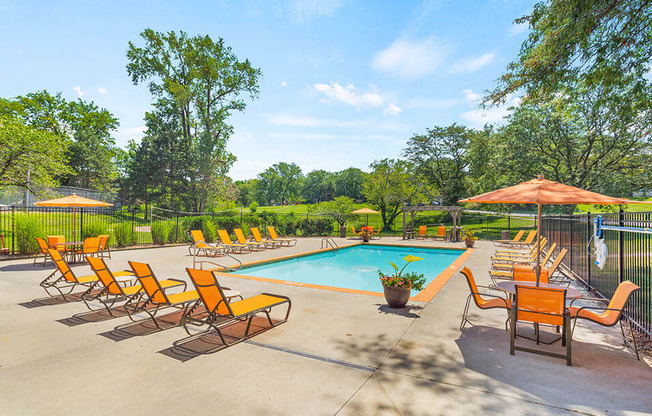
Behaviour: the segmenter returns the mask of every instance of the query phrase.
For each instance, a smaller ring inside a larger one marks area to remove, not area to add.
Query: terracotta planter
[[[467,248],[471,248],[474,247],[475,240],[466,239],[465,242],[465,244]]]
[[[362,238],[363,242],[369,242],[370,240],[370,236],[368,235],[362,235]]]
[[[390,308],[402,308],[406,306],[409,300],[411,293],[411,289],[407,288],[397,287],[388,287],[383,285],[385,298]]]

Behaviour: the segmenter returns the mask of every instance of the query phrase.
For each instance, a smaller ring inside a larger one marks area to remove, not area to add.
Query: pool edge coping
[[[338,247],[339,248],[348,248],[363,245],[397,247],[402,247],[434,249],[461,251],[462,253],[443,271],[438,275],[423,289],[415,296],[410,297],[410,301],[424,302],[426,303],[432,300],[461,267],[475,250],[474,248],[463,248],[428,246],[401,244],[367,243],[357,242]],[[334,291],[338,292],[365,295],[379,297],[384,297],[383,292],[377,292],[329,286],[283,280],[223,272],[228,268],[217,268],[207,269],[221,276],[228,277],[242,278],[255,281],[279,284],[283,284],[291,286]],[[267,264],[333,251],[332,247],[323,249],[313,250],[306,252],[282,256],[264,260],[260,260],[247,263],[243,263],[241,268],[248,268],[263,264]]]

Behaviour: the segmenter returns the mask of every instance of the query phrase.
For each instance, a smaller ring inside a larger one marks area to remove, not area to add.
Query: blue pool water
[[[425,274],[428,284],[462,254],[465,250],[455,250],[386,246],[373,246],[363,245],[341,249],[337,252],[322,253],[244,268],[233,274],[261,277],[279,280],[376,292],[382,292],[382,287],[377,273],[379,269],[388,274],[393,273],[393,267],[387,262],[392,261],[400,268],[405,265],[404,256],[413,255],[424,258],[423,260],[411,263],[404,271],[408,272],[413,271]],[[413,295],[419,292],[413,291]]]

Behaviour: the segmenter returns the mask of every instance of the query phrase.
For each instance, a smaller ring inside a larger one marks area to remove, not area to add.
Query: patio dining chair
[[[520,230],[514,237],[513,239],[509,240],[498,240],[494,241],[494,245],[496,246],[503,247],[511,247],[513,243],[518,243],[525,233],[525,230]]]
[[[423,239],[427,238],[427,226],[423,225],[421,226],[419,226],[418,232],[414,234],[414,238],[417,239]]]
[[[111,255],[110,248],[108,242],[110,235],[99,235],[100,241],[100,251],[99,256],[103,258],[104,259],[107,255],[109,259],[111,259]]]
[[[460,326],[460,331],[463,331],[466,324],[474,324],[467,318],[471,300],[473,300],[477,307],[484,310],[491,309],[506,309],[508,317],[505,323],[505,328],[506,330],[509,319],[509,312],[511,305],[510,300],[498,295],[479,292],[479,288],[491,289],[489,287],[476,284],[473,274],[469,268],[465,267],[461,272],[465,277],[469,286],[470,292],[466,301]],[[489,299],[482,298],[483,296],[491,298]]]
[[[87,257],[91,256],[95,256],[95,257],[99,256],[100,250],[100,237],[89,237],[84,240],[81,250],[75,250],[72,254],[79,257],[82,261]]]
[[[623,311],[629,299],[634,292],[641,288],[630,281],[625,281],[620,283],[611,299],[597,298],[582,298],[573,300],[569,308],[571,319],[574,319],[572,330],[573,333],[578,319],[583,319],[605,326],[613,326],[620,322],[621,332],[625,345],[630,346],[624,332],[622,318],[627,318],[633,341],[632,342],[637,359],[640,360],[636,338],[633,332],[632,319],[627,316]],[[572,305],[577,301],[609,301],[607,307],[593,306],[584,306],[578,307]]]
[[[253,241],[257,242],[258,243],[265,244],[266,248],[279,248],[280,246],[278,242],[270,240],[263,240],[263,239],[258,228],[256,227],[251,227],[252,237],[253,235]]]
[[[268,226],[267,229],[269,234],[269,238],[270,240],[279,242],[280,245],[288,247],[296,245],[297,241],[297,239],[293,238],[279,238],[273,226]]]
[[[159,330],[161,327],[155,316],[160,311],[169,308],[173,308],[182,311],[182,318],[191,306],[199,300],[198,292],[194,290],[186,291],[186,282],[176,279],[167,279],[161,282],[155,275],[149,264],[130,261],[128,262],[143,289],[146,295],[146,300],[136,300],[125,304],[125,308],[130,315],[140,312],[147,313],[155,325]],[[168,294],[166,290],[173,287],[179,287],[183,285],[182,292]],[[164,281],[177,282],[177,285],[164,287]]]
[[[35,239],[38,243],[39,249],[44,258],[43,263],[43,267],[45,267],[47,259],[48,259],[48,248],[49,250],[48,244],[45,239],[36,237]],[[37,254],[34,259],[33,265],[35,265],[39,255]]]
[[[291,301],[287,296],[265,293],[233,302],[228,302],[215,274],[211,271],[187,268],[186,270],[198,293],[205,308],[204,314],[186,314],[183,319],[186,330],[190,335],[187,325],[208,325],[208,329],[198,335],[204,334],[212,329],[216,331],[224,347],[246,340],[249,336],[249,333],[253,319],[257,314],[264,313],[271,327],[275,327],[287,321],[291,308]],[[230,343],[226,341],[221,329],[224,325],[238,321],[247,323],[243,336]],[[283,319],[275,323],[272,319],[270,313],[273,308],[287,304],[287,310]]]
[[[540,287],[516,285],[514,300],[511,307],[510,350],[510,355],[514,355],[516,350],[559,358],[564,358],[568,366],[572,366],[571,351],[571,342],[570,315],[566,307],[566,290]],[[518,322],[535,323],[536,345],[540,343],[540,336],[539,325],[544,324],[562,328],[561,341],[566,348],[563,354],[550,351],[516,345],[517,327]]]
[[[247,241],[242,230],[239,228],[233,229],[239,244],[246,245],[250,250],[254,250],[259,251],[264,250],[266,247],[264,243],[252,242]]]

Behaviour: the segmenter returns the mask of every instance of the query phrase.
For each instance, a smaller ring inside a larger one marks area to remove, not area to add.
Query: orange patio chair
[[[48,253],[55,264],[57,269],[44,279],[40,284],[49,296],[57,296],[49,292],[51,288],[57,290],[64,300],[71,301],[66,296],[70,294],[76,287],[81,286],[90,291],[98,281],[98,276],[92,275],[77,277],[71,269],[59,251],[54,249],[48,249]],[[133,275],[129,272],[119,272],[114,275],[119,277]]]
[[[566,289],[558,289],[516,285],[516,291],[511,311],[510,350],[510,355],[514,355],[515,350],[559,358],[565,358],[568,366],[572,366],[571,353],[571,342],[570,315],[566,308]],[[517,335],[516,330],[518,322],[535,323],[536,340],[537,346],[540,342],[539,324],[551,325],[557,327],[562,327],[562,346],[565,346],[565,355],[546,350],[541,350],[528,347],[517,346],[515,341]]]
[[[513,243],[518,243],[525,233],[525,230],[520,230],[515,236],[513,239],[509,240],[498,240],[494,241],[494,245],[502,247],[511,247]]]
[[[105,258],[108,254],[108,258],[111,259],[111,255],[109,246],[108,241],[110,237],[110,235],[99,235],[100,241],[100,251],[99,255],[103,258]]]
[[[421,226],[419,226],[419,230],[418,231],[414,236],[415,239],[423,239],[427,238],[427,226],[423,225]]]
[[[41,238],[35,238],[39,246],[40,253],[44,255],[43,267],[45,267],[47,259],[48,259],[48,251],[49,247],[48,244],[45,239]],[[34,259],[33,265],[35,265],[38,258],[38,254],[37,254]]]
[[[129,261],[129,264],[146,294],[146,301],[138,300],[125,304],[125,308],[129,314],[134,314],[140,312],[146,312],[158,329],[162,328],[154,316],[161,310],[169,308],[174,308],[182,311],[182,317],[180,323],[191,305],[197,302],[199,298],[198,292],[194,290],[186,291],[186,282],[175,279],[167,279],[163,281],[159,281],[156,277],[149,264]],[[178,287],[183,285],[183,292],[168,294],[165,290],[171,287]],[[165,281],[178,283],[177,285],[163,286]]]
[[[437,232],[433,237],[434,240],[440,239],[444,240],[446,237],[446,227],[444,226],[438,226],[438,230]]]
[[[193,256],[193,249],[197,256],[203,253],[207,256],[215,256],[224,254],[223,250],[220,248],[207,243],[203,234],[202,230],[192,230],[190,231],[193,242],[188,249],[189,254]]]
[[[489,287],[485,286],[477,285],[471,270],[466,266],[461,272],[465,277],[469,286],[470,292],[467,298],[460,326],[460,331],[463,331],[466,324],[474,325],[468,318],[468,313],[471,300],[473,300],[477,307],[484,310],[491,309],[506,309],[508,317],[505,323],[505,329],[507,329],[507,325],[509,318],[509,312],[511,305],[510,300],[500,296],[487,293],[481,293],[478,289],[479,287],[489,289]],[[484,299],[482,296],[490,297],[492,299]]]
[[[279,238],[277,235],[275,230],[273,226],[269,226],[267,227],[269,235],[269,239],[273,241],[277,241],[281,246],[286,246],[288,247],[296,245],[297,241],[296,239],[290,238]]]
[[[625,345],[629,346],[629,342],[625,335],[623,327],[622,318],[627,317],[629,322],[630,333],[634,334],[631,319],[624,314],[623,310],[629,299],[634,291],[640,290],[640,287],[629,281],[623,281],[617,288],[611,300],[602,298],[581,298],[573,300],[569,308],[571,319],[575,319],[572,330],[573,332],[579,319],[584,319],[605,326],[613,326],[617,323],[620,323],[621,332]],[[598,306],[585,306],[577,307],[572,305],[577,301],[588,301],[594,301],[609,302],[606,308]],[[633,345],[637,359],[640,360],[638,349],[636,342],[636,336],[633,335]]]
[[[521,241],[514,241],[510,243],[510,246],[515,248],[519,247],[524,248],[529,246],[532,245],[535,239],[537,234],[537,230],[531,230],[525,240]]]
[[[246,340],[249,336],[252,320],[257,314],[264,313],[272,328],[287,321],[291,308],[291,301],[287,296],[265,293],[234,302],[228,302],[215,274],[211,271],[187,268],[187,272],[196,289],[205,308],[205,313],[192,315],[186,314],[184,318],[185,325],[209,325],[208,329],[199,334],[200,335],[214,329],[220,337],[222,344],[219,348],[237,343]],[[236,321],[248,322],[243,336],[230,343],[227,342],[221,330],[224,325]],[[275,324],[270,315],[272,308],[287,304],[286,316],[280,321]]]
[[[90,237],[85,239],[81,250],[75,250],[73,255],[78,256],[82,260],[87,257],[91,256],[98,257],[100,252],[100,237]]]
[[[229,235],[226,230],[218,230],[218,234],[221,241],[221,247],[223,247],[227,250],[234,253],[243,253],[246,249],[246,251],[250,251],[250,247],[245,244],[233,243]]]
[[[72,250],[65,245],[66,240],[64,235],[50,235],[52,236],[47,236],[48,244],[49,248],[55,249],[61,252],[66,252]]]
[[[261,235],[260,232],[257,227],[251,227],[252,237],[253,235],[253,241],[257,242],[258,243],[265,244],[266,248],[279,248],[280,246],[278,242],[270,240],[263,240]]]
[[[237,228],[233,230],[235,234],[239,244],[245,245],[249,247],[250,250],[254,250],[259,251],[265,249],[265,244],[256,242],[248,242],[246,239],[242,230],[238,228]]]

